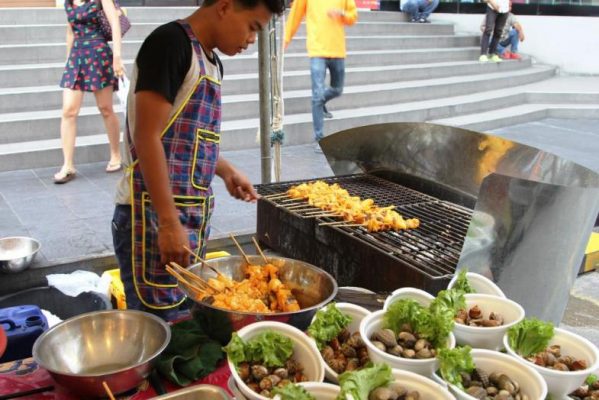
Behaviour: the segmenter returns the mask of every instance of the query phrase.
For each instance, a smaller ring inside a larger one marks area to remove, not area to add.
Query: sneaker
[[[523,58],[517,53],[510,53],[510,58],[514,60],[520,60]]]
[[[314,146],[314,152],[318,154],[323,154],[323,152],[319,144],[317,143],[315,143]]]
[[[418,22],[418,19],[414,17],[412,17],[409,22],[414,23]]]
[[[485,63],[489,61],[489,57],[486,55],[481,55],[479,58],[479,62],[481,62]]]
[[[497,54],[493,54],[489,59],[491,62],[498,63],[503,61]]]
[[[427,19],[425,18],[421,18],[417,21],[420,23],[429,23],[431,22]]]
[[[507,60],[511,58],[512,53],[508,51],[504,51],[500,56],[502,59]]]
[[[333,118],[333,114],[328,111],[325,104],[324,106],[323,104],[323,114],[324,118],[330,119]]]

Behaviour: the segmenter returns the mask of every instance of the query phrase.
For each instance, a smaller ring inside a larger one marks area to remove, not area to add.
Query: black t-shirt
[[[163,95],[172,105],[190,67],[192,54],[191,41],[183,27],[178,22],[171,22],[157,28],[149,35],[140,48],[136,61],[138,73],[135,92],[146,90],[153,91]],[[221,78],[224,74],[222,63],[214,51],[213,59],[209,61],[218,66]]]

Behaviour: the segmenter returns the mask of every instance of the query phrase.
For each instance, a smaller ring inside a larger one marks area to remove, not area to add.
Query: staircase
[[[527,85],[554,77],[555,67],[533,64],[529,58],[519,61],[478,64],[479,40],[478,35],[456,35],[451,24],[413,24],[405,22],[403,14],[392,12],[360,12],[358,24],[347,29],[346,85],[343,96],[332,101],[329,108],[336,118],[325,122],[325,133],[362,125],[396,121],[429,121],[470,127],[485,130],[499,127],[509,121],[537,118],[549,109],[599,113],[599,101],[595,98],[534,95],[521,89]],[[66,56],[64,43],[66,18],[63,9],[0,9],[0,171],[60,165],[62,159],[59,135],[61,108],[61,90],[58,86]],[[229,150],[256,147],[256,133],[259,126],[257,44],[242,55],[224,58],[222,149]],[[302,27],[287,50],[285,58],[285,120],[286,144],[302,144],[312,141],[309,62],[305,48],[305,27]],[[87,94],[78,121],[76,163],[101,161],[107,158],[107,137],[92,95]],[[189,14],[194,8],[132,8],[128,14],[133,24],[124,41],[123,58],[128,71],[144,38],[160,24]],[[116,106],[122,123],[124,117],[121,107]],[[555,103],[549,107],[540,103]]]

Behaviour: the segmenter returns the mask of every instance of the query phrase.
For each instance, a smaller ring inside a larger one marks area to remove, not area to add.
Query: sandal
[[[111,173],[119,171],[122,169],[122,163],[118,162],[120,163],[113,163],[115,164],[109,163],[108,163],[105,170],[107,173]]]
[[[62,170],[55,174],[53,180],[55,184],[63,184],[68,182],[72,180],[76,177],[76,170],[72,169],[74,170]]]

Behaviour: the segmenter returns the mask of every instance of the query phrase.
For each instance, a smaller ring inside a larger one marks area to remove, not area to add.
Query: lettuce
[[[391,304],[383,317],[384,326],[391,329],[395,332],[400,332],[402,325],[408,323],[419,336],[428,340],[437,349],[446,347],[447,343],[447,339],[454,326],[454,320],[455,310],[446,305],[450,298],[453,305],[456,300],[454,299],[455,293],[450,295],[448,293],[443,299],[432,303],[428,309],[424,307],[414,300],[408,299],[401,299]]]
[[[275,387],[272,391],[273,397],[278,394],[282,400],[316,400],[316,397],[311,394],[307,392],[305,388],[299,385],[293,384],[288,384],[282,387]]]
[[[592,385],[599,380],[599,379],[596,375],[592,374],[586,378],[585,383],[586,384],[590,386]]]
[[[469,282],[466,275],[468,271],[467,269],[461,269],[455,282],[453,289],[460,290],[466,294],[471,293],[476,293],[476,292],[472,287]]]
[[[468,346],[464,347],[457,347],[453,349],[442,349],[438,352],[437,357],[439,361],[441,375],[444,380],[464,390],[461,374],[463,372],[470,373],[476,368],[470,353],[472,349]]]
[[[339,383],[341,390],[336,400],[346,400],[349,394],[355,400],[368,400],[369,393],[377,387],[384,386],[392,381],[391,368],[386,364],[376,364],[369,367],[344,373],[339,376]]]
[[[265,331],[265,332],[253,338],[246,342],[237,335],[237,333],[233,333],[231,341],[223,349],[227,354],[229,358],[236,366],[242,362],[259,362],[268,367],[277,367],[284,366],[286,361],[293,355],[293,343],[291,339],[273,331]]]
[[[438,310],[442,308],[453,310],[454,314],[458,311],[462,309],[466,309],[466,304],[464,295],[464,291],[457,289],[451,289],[447,290],[443,290],[438,293],[436,298],[432,302],[430,306],[431,311]]]
[[[508,330],[508,341],[511,348],[517,353],[524,357],[537,353],[545,349],[554,335],[554,327],[552,323],[539,320],[535,318],[527,318],[515,325]]]
[[[337,337],[342,330],[350,324],[352,318],[344,314],[336,307],[335,303],[330,303],[326,308],[318,311],[314,320],[308,328],[308,334],[315,339],[315,340],[320,351],[334,338]]]

